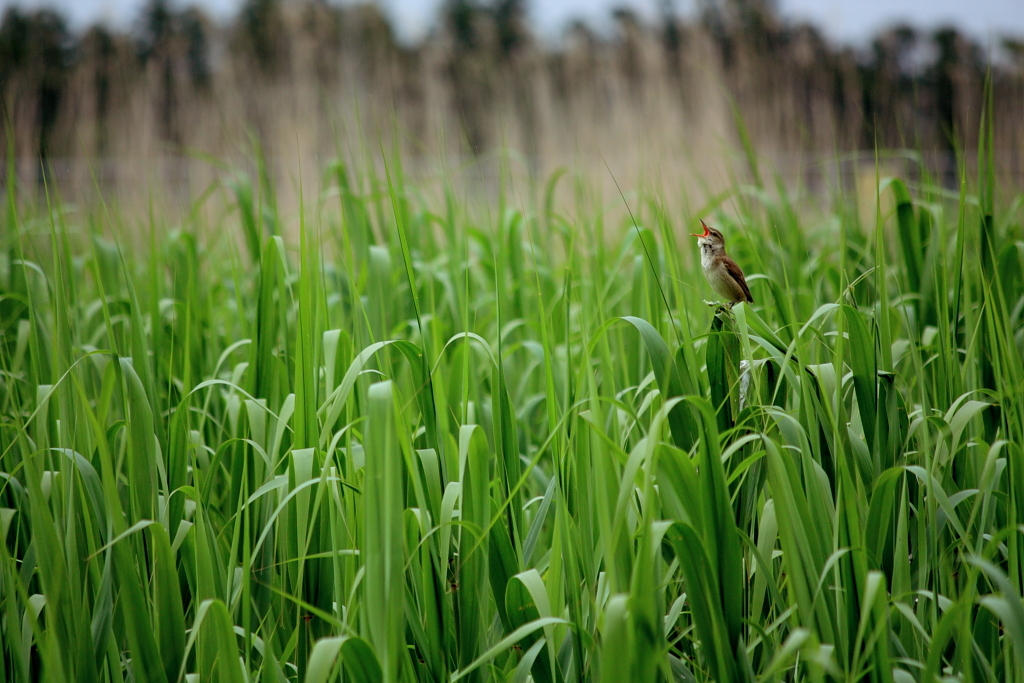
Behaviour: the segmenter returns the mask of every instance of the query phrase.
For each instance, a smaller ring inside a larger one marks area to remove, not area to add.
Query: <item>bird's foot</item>
[[[724,302],[703,300],[704,304],[715,309],[715,313],[719,314],[731,311],[733,304],[732,302]]]

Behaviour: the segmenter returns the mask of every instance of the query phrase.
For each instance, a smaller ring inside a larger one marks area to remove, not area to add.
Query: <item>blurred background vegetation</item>
[[[659,22],[642,22],[627,9],[615,12],[613,34],[602,35],[582,24],[573,25],[556,44],[538,39],[527,24],[524,0],[446,0],[436,29],[416,44],[400,43],[385,15],[373,4],[339,6],[320,0],[247,0],[233,22],[216,24],[199,9],[151,0],[127,33],[98,26],[74,33],[55,11],[8,8],[0,24],[0,132],[22,182],[39,183],[48,170],[66,196],[144,197],[155,186],[175,200],[193,197],[224,170],[213,159],[233,167],[255,164],[253,150],[266,159],[269,171],[293,186],[301,171],[314,178],[330,157],[377,158],[382,144],[399,148],[410,174],[429,175],[440,166],[463,169],[505,147],[520,152],[524,172],[541,179],[565,164],[605,175],[603,159],[623,177],[642,178],[671,191],[694,180],[710,191],[730,183],[730,155],[744,148],[788,177],[813,185],[843,174],[842,166],[818,162],[858,151],[873,166],[872,149],[910,148],[922,153],[937,176],[954,183],[957,148],[975,148],[985,78],[991,76],[994,91],[998,171],[1019,178],[1024,170],[1024,41],[1004,38],[985,48],[951,27],[924,34],[906,26],[891,28],[863,50],[832,46],[814,26],[784,23],[769,0],[702,0],[700,13],[686,21],[664,0]]]

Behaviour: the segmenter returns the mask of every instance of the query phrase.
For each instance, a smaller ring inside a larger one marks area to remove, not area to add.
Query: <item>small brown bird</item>
[[[697,237],[701,252],[701,265],[706,278],[714,291],[726,299],[729,305],[742,301],[754,303],[741,268],[726,254],[723,234],[717,230],[709,227],[701,220],[704,230],[703,234],[690,234]]]

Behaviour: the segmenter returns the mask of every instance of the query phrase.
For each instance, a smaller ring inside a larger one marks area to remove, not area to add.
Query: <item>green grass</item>
[[[878,179],[878,216],[864,222],[843,194],[808,203],[777,189],[739,185],[688,215],[671,212],[658,194],[629,195],[635,226],[617,200],[603,207],[577,182],[577,205],[561,213],[549,196],[572,191],[570,178],[506,193],[485,211],[450,189],[438,203],[424,200],[392,158],[385,175],[356,175],[339,163],[327,170],[320,197],[295,216],[278,216],[275,202],[239,175],[223,187],[234,211],[213,221],[200,209],[174,231],[155,217],[140,230],[121,227],[117,211],[8,200],[0,248],[0,668],[6,681],[503,681],[549,683],[585,681],[1024,681],[1024,366],[1021,194],[998,201],[990,171],[951,194],[922,173],[917,180]],[[722,228],[758,303],[715,316],[689,237],[698,216]],[[290,224],[298,239],[275,235]]]

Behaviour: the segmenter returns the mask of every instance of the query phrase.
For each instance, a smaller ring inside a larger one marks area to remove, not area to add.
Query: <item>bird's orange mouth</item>
[[[710,233],[708,226],[701,220],[702,227],[704,228],[704,232],[701,234],[697,234],[691,233],[691,236],[698,237],[707,237]]]

